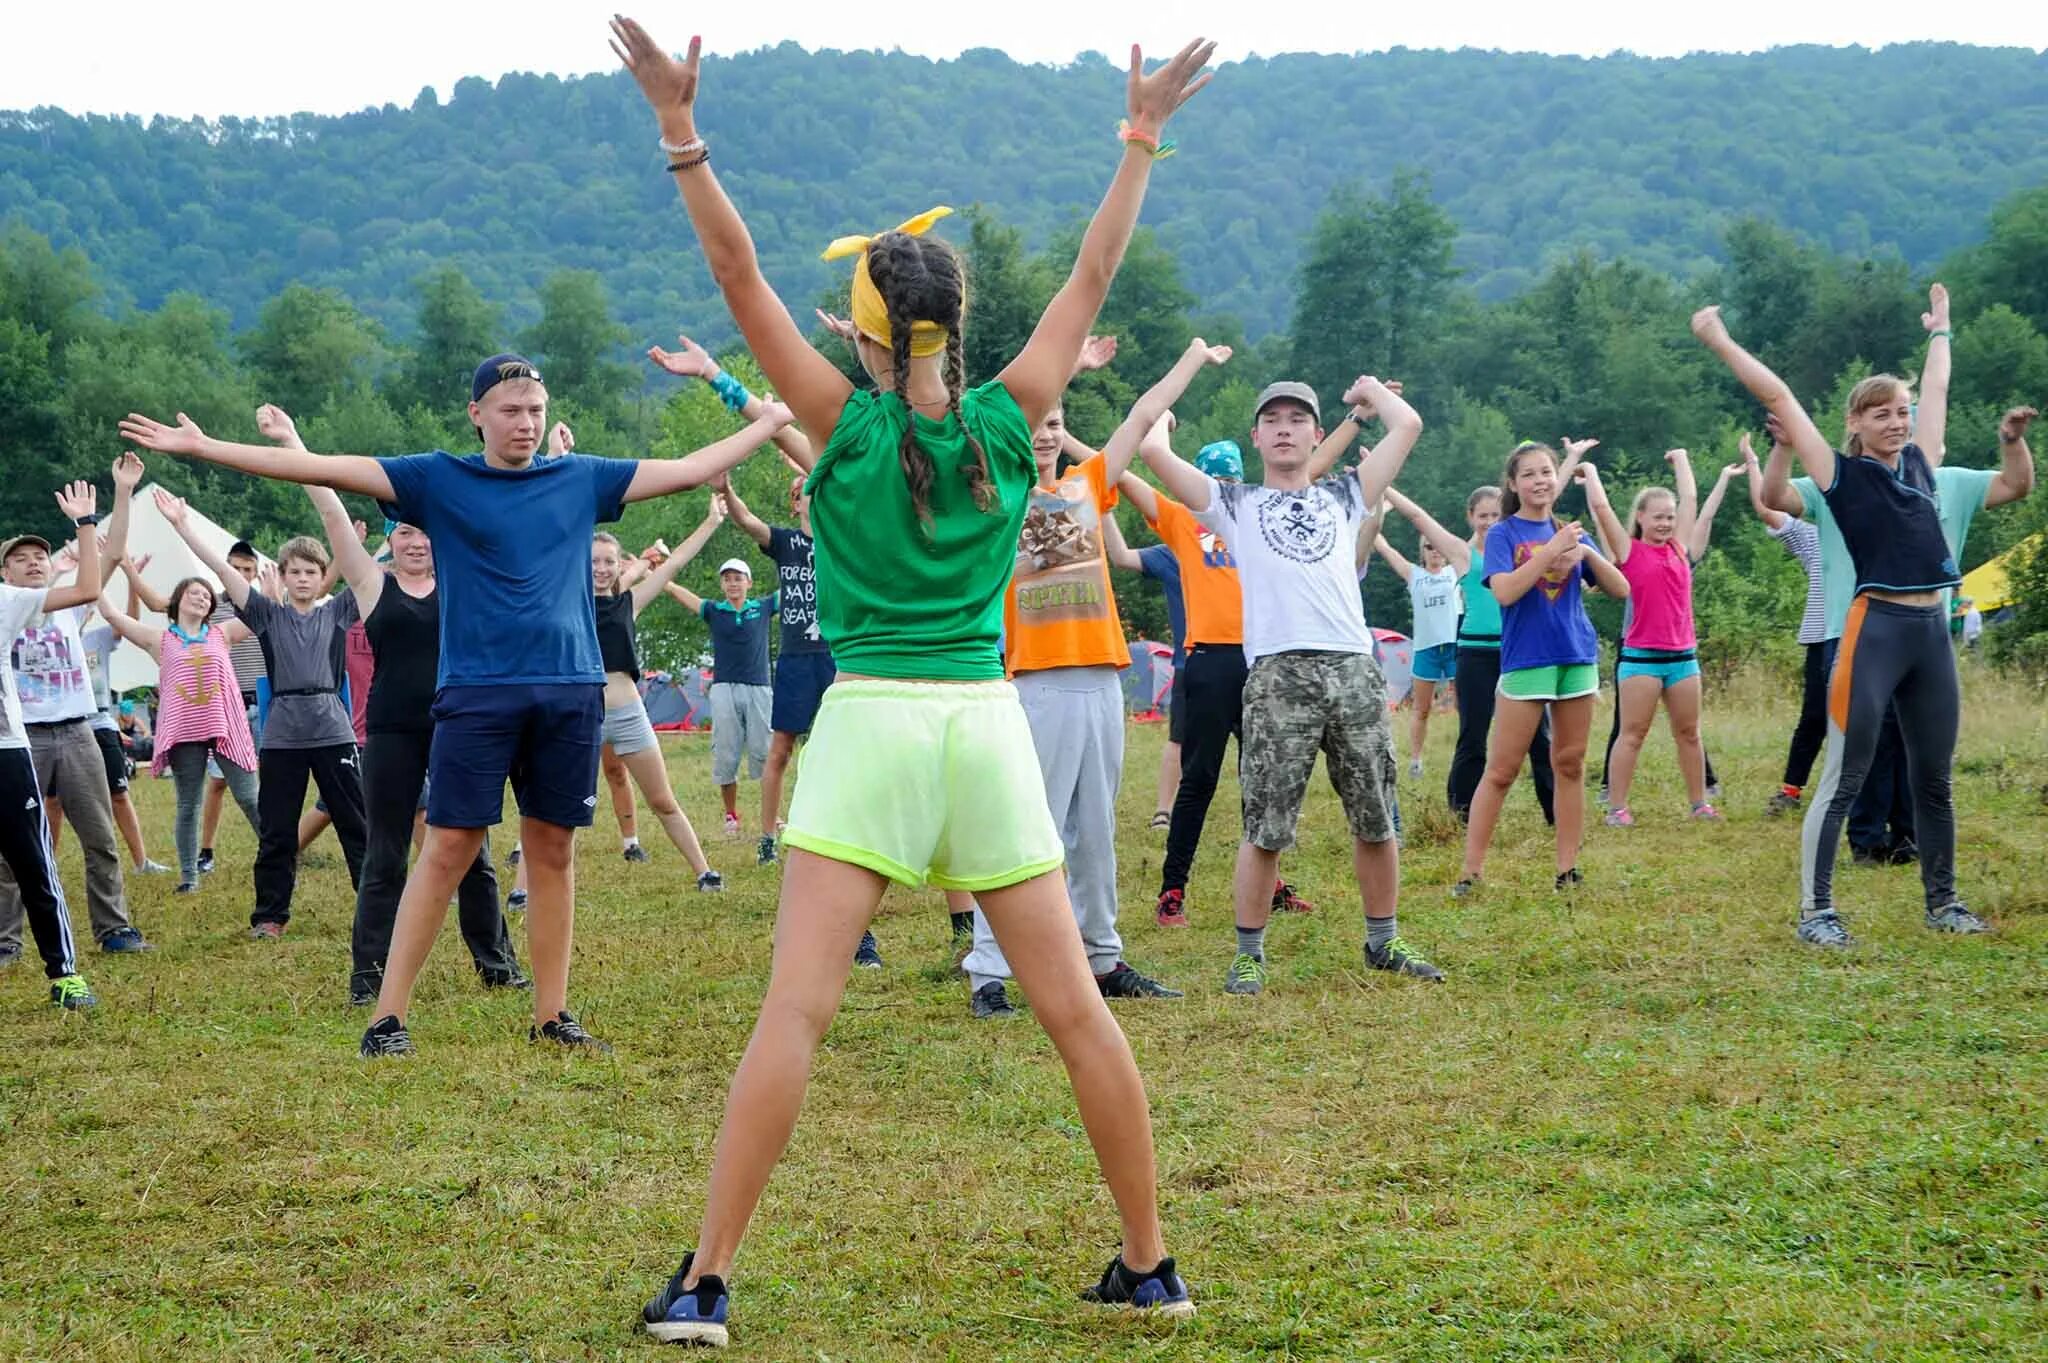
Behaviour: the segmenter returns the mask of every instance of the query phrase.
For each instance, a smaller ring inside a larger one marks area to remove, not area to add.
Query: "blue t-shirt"
[[[1559,577],[1555,569],[1536,581],[1519,600],[1502,608],[1502,672],[1549,666],[1596,664],[1598,657],[1597,637],[1581,598],[1587,574],[1583,561]],[[1489,529],[1483,559],[1484,577],[1481,583],[1489,588],[1492,575],[1512,573],[1557,532],[1552,521],[1533,521],[1509,515]],[[1597,546],[1582,533],[1580,541],[1590,552],[1598,553]]]
[[[385,514],[421,528],[433,541],[441,611],[438,685],[603,683],[604,678],[589,580],[589,543],[598,523],[617,521],[638,461],[581,455],[539,456],[524,470],[491,468],[480,454],[457,456],[440,451],[380,460],[396,495]]]
[[[1161,582],[1167,606],[1173,649],[1172,667],[1178,673],[1185,661],[1185,615],[1178,558],[1170,547],[1162,544],[1143,547],[1138,552],[1141,574]]]
[[[771,685],[769,658],[769,627],[778,614],[778,594],[749,600],[737,608],[722,599],[702,599],[699,614],[708,626],[713,646],[712,682],[764,686]]]

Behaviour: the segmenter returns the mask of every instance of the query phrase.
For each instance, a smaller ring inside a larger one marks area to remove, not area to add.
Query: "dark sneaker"
[[[209,874],[215,870],[215,855],[213,849],[206,848],[201,850],[196,863],[197,872],[202,875]]]
[[[1316,911],[1312,905],[1300,897],[1290,885],[1282,879],[1276,882],[1271,904],[1272,911],[1299,914],[1311,914]]]
[[[1575,867],[1556,875],[1553,888],[1558,891],[1566,891],[1576,889],[1583,885],[1584,879],[1580,871]]]
[[[777,864],[777,850],[776,839],[771,835],[763,835],[757,841],[757,866],[771,866]]]
[[[1170,928],[1189,926],[1185,908],[1185,893],[1183,888],[1172,888],[1162,892],[1158,898],[1155,913],[1155,921],[1158,926]]]
[[[409,1057],[417,1053],[404,1026],[395,1015],[387,1015],[375,1021],[365,1032],[359,1047],[359,1057],[365,1059]]]
[[[611,1054],[613,1048],[587,1032],[572,1014],[564,1009],[552,1020],[530,1029],[529,1042],[548,1041],[568,1049],[585,1050],[598,1054]]]
[[[5,969],[16,965],[20,962],[22,954],[19,948],[12,949],[0,949],[0,969]]]
[[[532,981],[515,965],[508,969],[479,969],[478,973],[482,986],[488,990],[528,990],[532,988]]]
[[[1097,1304],[1128,1307],[1170,1318],[1192,1317],[1196,1310],[1185,1283],[1176,1273],[1174,1259],[1164,1258],[1151,1272],[1140,1274],[1127,1267],[1119,1254],[1110,1264],[1097,1284],[1080,1292],[1081,1300]]]
[[[1368,945],[1364,953],[1365,962],[1371,968],[1407,976],[1430,982],[1442,983],[1445,978],[1444,972],[1417,955],[1397,936],[1382,947],[1376,949]]]
[[[200,887],[197,881],[182,881],[174,886],[173,893],[178,895],[197,893]]]
[[[708,869],[697,877],[696,886],[697,890],[704,893],[717,892],[723,892],[725,885],[722,876],[717,870]]]
[[[514,889],[508,895],[505,907],[508,912],[523,912],[528,906],[528,891],[521,889]]]
[[[1008,999],[1004,983],[999,980],[991,980],[973,993],[971,1000],[972,1015],[977,1019],[990,1019],[1014,1017],[1017,1011]]]
[[[878,948],[878,944],[872,932],[865,932],[852,961],[856,967],[877,970],[883,968],[884,963]]]
[[[70,974],[51,981],[50,998],[53,1005],[68,1011],[76,1011],[95,1007],[99,1001],[91,991],[82,977],[76,974]]]
[[[1462,899],[1470,897],[1477,892],[1479,884],[1478,877],[1462,877],[1451,887],[1450,894],[1455,899]]]
[[[1886,866],[1889,862],[1891,852],[1890,848],[1851,845],[1852,864],[1861,867]]]
[[[515,867],[520,864],[523,853],[523,848],[520,842],[516,841],[508,855],[506,865]]]
[[[1267,976],[1267,970],[1263,957],[1240,952],[1236,956],[1226,975],[1224,989],[1227,994],[1240,995],[1255,995],[1261,993]]]
[[[645,848],[636,842],[632,845],[623,849],[622,856],[625,862],[637,864],[646,864],[651,863],[652,858]]]
[[[284,924],[273,921],[266,921],[252,925],[248,932],[249,938],[253,940],[279,941],[284,934]]]
[[[1854,943],[1838,915],[1830,911],[1803,918],[1799,922],[1796,935],[1799,941],[1813,946],[1835,949],[1847,949]]]
[[[1183,997],[1183,992],[1166,986],[1129,967],[1127,963],[1119,961],[1112,971],[1094,978],[1104,999],[1126,998],[1135,999],[1175,999]]]
[[[1788,814],[1797,815],[1801,808],[1801,797],[1787,794],[1782,790],[1773,794],[1767,802],[1763,812],[1766,818],[1778,818]]]
[[[100,950],[110,954],[120,954],[146,952],[153,949],[152,944],[146,941],[139,929],[130,926],[117,929],[100,941]]]
[[[650,1337],[660,1342],[725,1347],[730,1342],[726,1321],[730,1296],[722,1279],[709,1275],[702,1276],[693,1288],[684,1288],[695,1253],[686,1254],[678,1269],[661,1291],[643,1307],[643,1323]]]
[[[1925,925],[1932,931],[1945,933],[1971,935],[1991,932],[1990,925],[1969,910],[1959,899],[1939,910],[1927,912]]]
[[[381,986],[381,976],[374,977],[351,977],[348,999],[350,1008],[371,1006],[378,1000]]]
[[[1911,839],[1902,839],[1887,849],[1884,855],[1885,863],[1896,866],[1916,863],[1920,859],[1916,843]]]

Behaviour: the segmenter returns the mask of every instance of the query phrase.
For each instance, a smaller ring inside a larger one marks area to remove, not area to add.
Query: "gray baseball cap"
[[[1313,388],[1304,382],[1283,380],[1268,385],[1258,396],[1254,411],[1254,423],[1265,408],[1277,401],[1295,401],[1308,408],[1319,425],[1320,421],[1319,401]]]

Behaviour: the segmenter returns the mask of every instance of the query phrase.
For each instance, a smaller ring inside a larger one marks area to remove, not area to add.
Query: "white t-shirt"
[[[1366,511],[1355,472],[1328,477],[1306,488],[1286,490],[1209,480],[1209,503],[1197,518],[1230,546],[1237,562],[1243,598],[1244,648],[1248,663],[1275,653],[1302,650],[1372,654],[1372,640],[1365,621],[1356,565],[1356,542]]]
[[[41,614],[47,592],[42,588],[23,588],[0,583],[0,638],[12,639],[32,620]],[[0,657],[0,749],[24,749],[29,747],[10,657]]]
[[[98,710],[87,652],[80,633],[87,609],[81,606],[34,616],[13,636],[12,659],[22,714],[27,723],[55,723],[91,719]]]
[[[1458,572],[1448,568],[1436,574],[1429,574],[1417,564],[1412,568],[1408,583],[1413,615],[1413,648],[1417,651],[1455,642],[1457,631],[1457,596]]]

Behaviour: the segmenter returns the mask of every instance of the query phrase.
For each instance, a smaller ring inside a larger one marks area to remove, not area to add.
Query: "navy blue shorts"
[[[775,732],[801,735],[810,732],[825,692],[836,676],[836,663],[829,652],[783,654],[777,661],[774,679],[770,728]]]
[[[535,685],[504,684],[445,687],[438,692],[431,712],[436,723],[429,758],[427,817],[433,827],[486,828],[502,821],[504,788],[510,780],[522,815],[570,829],[591,825],[595,809],[603,703],[602,683]]]

